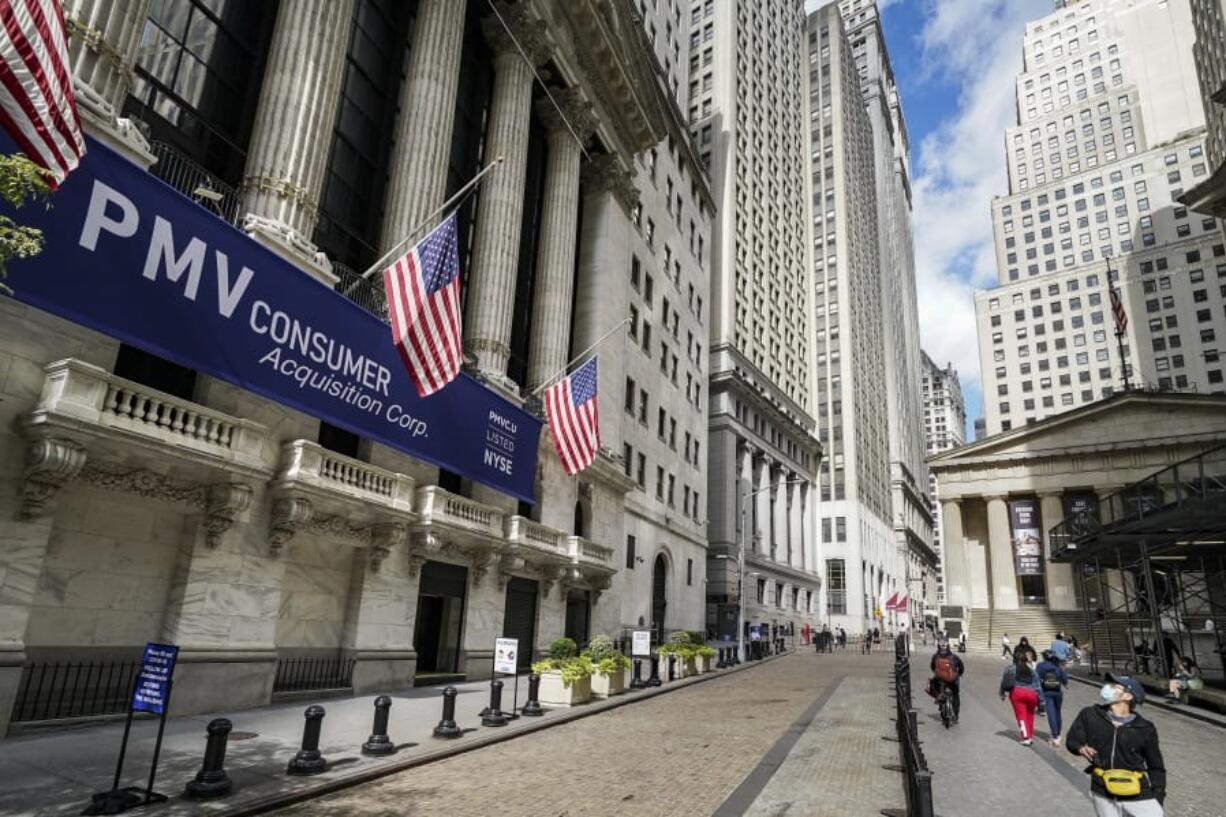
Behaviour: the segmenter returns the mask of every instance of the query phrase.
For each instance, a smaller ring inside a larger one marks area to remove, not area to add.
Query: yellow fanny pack
[[[1116,769],[1107,769],[1093,768],[1093,774],[1101,778],[1108,793],[1114,796],[1124,797],[1135,796],[1141,794],[1141,782],[1145,772]]]

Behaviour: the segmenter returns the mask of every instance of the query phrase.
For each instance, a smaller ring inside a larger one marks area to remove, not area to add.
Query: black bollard
[[[646,683],[642,680],[642,661],[636,657],[633,661],[633,676],[630,685],[630,689],[641,689],[646,687]]]
[[[361,748],[362,754],[380,756],[393,754],[398,750],[388,735],[388,724],[392,702],[388,696],[378,696],[374,702],[375,712],[371,735]]]
[[[659,673],[659,655],[653,654],[650,659],[651,663],[650,677],[646,683],[647,687],[657,687],[661,685],[661,681]]]
[[[322,723],[325,713],[324,707],[312,705],[305,710],[304,716],[306,721],[303,736],[301,748],[294,758],[288,764],[287,773],[293,775],[312,775],[322,773],[328,769],[328,763],[319,750],[319,745]]]
[[[539,674],[534,673],[529,676],[528,695],[528,699],[524,706],[521,710],[521,714],[525,716],[541,716],[545,714],[539,702],[539,688],[541,679]]]
[[[447,686],[442,690],[443,700],[442,718],[433,731],[434,737],[447,738],[455,738],[462,736],[462,731],[457,725],[455,719],[455,704],[457,692],[453,686]]]
[[[501,699],[503,684],[501,680],[492,680],[490,686],[490,701],[487,713],[481,717],[481,725],[494,727],[505,726],[508,721],[505,715],[501,710]]]
[[[668,656],[668,681],[671,682],[675,680],[675,661],[676,657],[675,654],[670,653]]]
[[[207,727],[207,739],[202,768],[185,786],[184,797],[194,799],[205,799],[224,796],[232,791],[232,783],[223,768],[229,735],[232,729],[232,723],[227,719],[219,718],[211,721]]]

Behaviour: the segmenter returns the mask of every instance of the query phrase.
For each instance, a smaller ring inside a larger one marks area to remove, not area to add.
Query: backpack
[[[941,655],[937,657],[935,665],[935,674],[937,678],[946,683],[955,683],[958,679],[958,672],[954,661],[952,655]]]
[[[1048,670],[1043,673],[1041,680],[1041,685],[1043,690],[1053,692],[1060,691],[1061,687],[1061,683],[1057,673],[1051,670]]]

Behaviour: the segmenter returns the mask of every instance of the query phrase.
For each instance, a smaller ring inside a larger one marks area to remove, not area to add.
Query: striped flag
[[[1116,334],[1121,335],[1125,333],[1128,325],[1128,319],[1119,291],[1112,283],[1109,288],[1109,293],[1115,325]]]
[[[0,0],[0,122],[17,144],[32,161],[51,172],[50,187],[57,187],[78,164],[86,149],[68,68],[66,31],[61,3],[57,0]]]
[[[593,462],[600,443],[597,386],[597,359],[595,356],[573,373],[548,389],[544,401],[548,423],[564,469],[568,475],[573,475],[583,470]]]
[[[908,608],[908,595],[903,594],[896,602],[893,609],[897,612],[906,612]]]
[[[394,343],[421,397],[426,397],[444,388],[459,374],[462,360],[460,289],[456,216],[454,212],[382,273]]]
[[[898,593],[896,592],[889,597],[884,606],[884,609],[888,611],[893,611],[894,610],[898,600]]]

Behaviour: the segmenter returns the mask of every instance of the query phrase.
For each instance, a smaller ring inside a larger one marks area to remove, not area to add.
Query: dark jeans
[[[1062,733],[1062,717],[1061,710],[1063,698],[1063,691],[1050,691],[1044,690],[1043,695],[1046,707],[1046,714],[1052,738],[1055,739],[1060,737]]]

